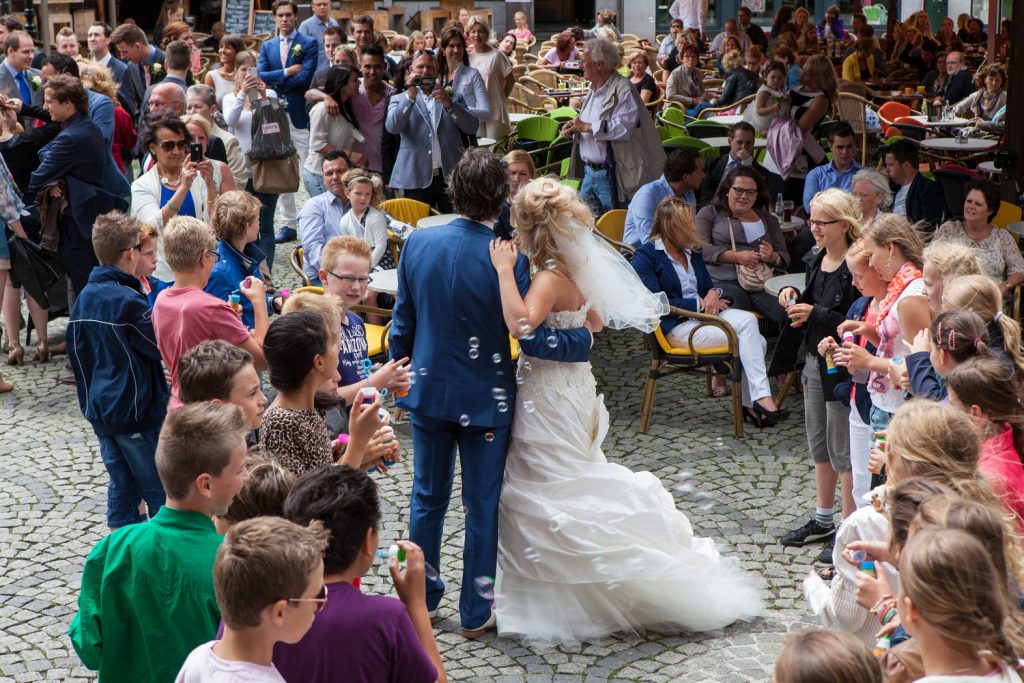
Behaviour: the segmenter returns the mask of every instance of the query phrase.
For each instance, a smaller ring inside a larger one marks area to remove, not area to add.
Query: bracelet
[[[168,207],[176,214],[180,212],[180,207],[174,204],[172,201],[168,201],[166,205]]]
[[[891,594],[885,594],[879,599],[871,609],[872,612],[878,612],[889,600],[895,602],[895,597]]]
[[[898,613],[896,607],[891,607],[887,612],[885,616],[881,620],[881,625],[884,626],[890,622],[896,617]]]

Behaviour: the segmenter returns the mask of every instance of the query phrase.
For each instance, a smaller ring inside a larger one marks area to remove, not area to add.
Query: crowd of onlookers
[[[167,0],[151,35],[133,23],[90,25],[85,51],[72,31],[62,29],[47,56],[12,17],[0,17],[0,216],[8,238],[0,242],[0,292],[8,365],[26,362],[18,334],[23,300],[37,333],[36,362],[66,352],[67,369],[109,475],[106,536],[88,556],[71,640],[82,661],[106,681],[249,676],[254,680],[331,680],[344,669],[360,680],[445,680],[425,601],[423,554],[405,541],[387,558],[400,601],[359,592],[359,579],[378,559],[380,503],[369,471],[386,471],[401,455],[381,394],[406,392],[417,379],[405,357],[370,366],[373,328],[358,307],[390,305],[389,296],[368,290],[375,270],[394,266],[393,218],[380,209],[385,197],[417,199],[446,214],[454,211],[447,179],[468,147],[512,133],[508,106],[520,44],[536,42],[521,12],[502,38],[469,12],[442,30],[387,37],[368,16],[355,16],[345,33],[321,0],[301,23],[293,0],[274,1],[275,36],[261,42],[216,30],[198,45],[178,0]],[[592,29],[561,32],[537,63],[555,68],[577,60],[589,92],[559,133],[572,144],[568,172],[595,216],[626,208],[624,239],[641,280],[676,307],[660,326],[672,347],[712,348],[727,343],[721,328],[702,326],[686,312],[717,315],[737,332],[744,420],[768,429],[791,416],[772,387],[799,373],[815,489],[813,516],[780,539],[784,546],[823,542],[822,568],[804,581],[810,607],[828,629],[789,641],[777,661],[776,680],[908,680],[957,673],[957,680],[1020,680],[1012,670],[1024,650],[1018,606],[1021,560],[1017,534],[1024,525],[1024,413],[1019,396],[1024,363],[1019,322],[1008,313],[1013,292],[1024,283],[1024,258],[1010,233],[991,224],[1001,202],[998,187],[981,179],[968,184],[961,213],[947,217],[941,190],[923,173],[917,144],[899,139],[880,147],[880,172],[857,163],[858,136],[836,116],[839,91],[902,70],[916,70],[929,101],[949,105],[979,134],[1002,134],[1009,22],[986,69],[967,70],[964,50],[986,39],[979,19],[944,20],[936,33],[921,12],[880,42],[862,14],[847,31],[836,8],[817,24],[805,8],[781,7],[769,31],[745,7],[709,42],[700,0],[677,0],[656,57],[623,49],[614,14],[602,9]],[[754,98],[728,130],[728,152],[703,159],[696,149],[665,149],[647,106],[662,96],[692,114]],[[270,279],[277,244],[299,238],[303,276],[322,292],[289,293]],[[513,238],[510,200],[537,172],[528,149],[513,149],[503,158],[512,188],[493,224],[497,237]],[[65,297],[70,314],[65,340],[53,345],[45,333],[53,298]],[[795,237],[784,232],[777,199],[793,202],[808,220]],[[768,293],[766,280],[785,272],[806,272],[805,285]],[[708,94],[701,62],[708,51],[724,79],[720,93]],[[755,140],[797,140],[757,153]],[[726,396],[724,376],[714,376],[712,394]],[[771,354],[764,324],[780,330]],[[202,50],[216,49],[218,62],[205,68]],[[825,137],[826,151],[799,142]],[[309,199],[295,204],[300,181]]]

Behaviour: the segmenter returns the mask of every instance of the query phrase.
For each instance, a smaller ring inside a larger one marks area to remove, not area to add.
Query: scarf
[[[906,287],[913,281],[923,276],[921,270],[908,260],[898,270],[888,285],[886,294],[879,305],[875,327],[881,334],[881,326],[890,311],[895,304]]]

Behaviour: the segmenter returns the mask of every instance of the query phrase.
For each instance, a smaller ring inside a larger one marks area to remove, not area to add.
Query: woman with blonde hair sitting
[[[731,308],[729,299],[723,297],[723,290],[715,287],[701,255],[701,241],[697,234],[691,207],[681,199],[669,197],[662,200],[656,208],[651,233],[634,255],[633,266],[646,286],[654,293],[665,292],[670,304],[678,308],[719,316],[735,330],[739,340],[739,353],[743,370],[742,399],[745,410],[744,418],[759,427],[769,427],[788,417],[788,411],[779,409],[773,398],[765,367],[766,340],[759,332],[757,319],[752,312]],[[670,313],[662,318],[661,329],[673,347],[699,349],[725,345],[727,341],[724,331],[717,327],[709,326],[698,327],[700,321],[686,318]]]

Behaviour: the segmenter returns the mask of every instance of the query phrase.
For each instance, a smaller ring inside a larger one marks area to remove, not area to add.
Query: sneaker
[[[820,526],[815,519],[811,519],[808,523],[797,529],[789,532],[780,537],[781,544],[785,546],[799,546],[830,538],[836,533],[834,524],[827,527]]]
[[[464,627],[460,629],[460,633],[464,638],[472,640],[481,637],[487,632],[496,629],[496,616],[492,611],[492,613],[486,622],[478,628],[470,629]]]
[[[288,226],[283,226],[278,232],[275,238],[276,243],[280,244],[296,240],[297,238],[297,232],[292,228]]]
[[[817,557],[818,562],[826,564],[832,564],[833,560],[833,553],[835,546],[835,536],[833,535],[825,544],[822,550]]]

